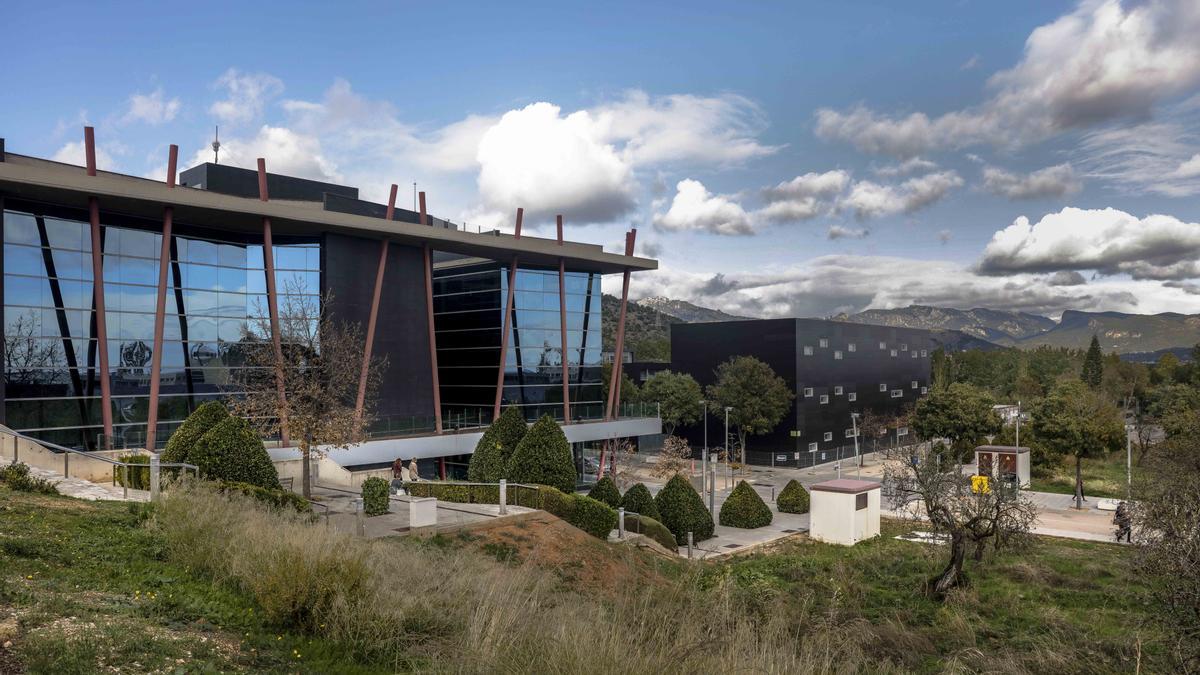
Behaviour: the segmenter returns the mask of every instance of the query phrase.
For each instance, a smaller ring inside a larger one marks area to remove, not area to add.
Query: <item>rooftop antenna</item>
[[[415,212],[417,209],[417,182],[413,181],[413,211]]]
[[[219,165],[219,151],[220,147],[219,136],[219,126],[216,125],[214,133],[214,140],[211,145],[214,153],[214,163]]]

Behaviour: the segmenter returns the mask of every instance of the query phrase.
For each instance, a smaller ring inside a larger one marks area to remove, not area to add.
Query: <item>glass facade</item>
[[[90,227],[86,221],[29,210],[4,211],[5,410],[7,426],[46,440],[73,447],[96,448],[103,433],[93,291]],[[261,238],[247,237],[239,241],[212,239],[177,224],[170,246],[157,434],[160,445],[193,408],[207,399],[238,393],[245,376],[244,355],[247,341],[260,341],[267,300]],[[104,291],[115,444],[136,445],[146,434],[162,223],[121,221],[116,225],[102,212]],[[320,250],[317,240],[277,240],[274,251],[278,292],[305,303],[318,303]],[[281,308],[290,300],[280,297]]]
[[[465,423],[489,420],[493,411],[505,303],[508,290],[509,267],[491,264],[435,269],[434,290],[435,323],[443,415],[450,426],[459,418]],[[514,296],[514,319],[509,333],[502,406],[519,405],[531,421],[545,414],[562,419],[562,355],[558,270],[518,268]],[[573,419],[594,419],[604,416],[601,377],[600,274],[568,272],[565,276],[568,381]]]

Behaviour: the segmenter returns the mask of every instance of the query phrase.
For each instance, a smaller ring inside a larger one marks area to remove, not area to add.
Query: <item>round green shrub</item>
[[[189,457],[191,450],[203,435],[230,416],[225,406],[219,401],[209,401],[196,408],[175,431],[168,440],[161,456],[161,462],[176,463],[183,462],[195,464]]]
[[[661,516],[653,496],[643,483],[637,483],[628,489],[622,499],[622,506],[628,511],[661,522]]]
[[[292,509],[299,513],[311,513],[312,509],[310,502],[300,495],[288,490],[270,490],[259,486],[238,482],[224,482],[219,485],[220,491],[224,493],[235,492],[251,497],[273,508],[280,509]]]
[[[233,416],[228,417],[204,434],[189,451],[190,462],[198,466],[201,476],[213,480],[248,483],[272,490],[281,489],[277,473],[261,439],[244,419]]]
[[[789,481],[778,495],[776,501],[778,512],[798,514],[808,513],[810,509],[810,496],[807,490],[796,479]]]
[[[627,514],[625,518],[626,531],[647,536],[671,551],[675,551],[678,547],[678,543],[674,535],[658,520],[642,515],[631,515]]]
[[[376,516],[385,514],[389,512],[389,499],[390,487],[388,481],[380,477],[369,477],[362,482],[361,489],[364,511],[367,516]]]
[[[750,529],[764,527],[772,522],[773,515],[769,508],[749,483],[741,480],[722,505],[719,514],[719,521],[722,526]]]
[[[533,424],[517,446],[508,464],[507,472],[509,481],[520,483],[529,483],[551,486],[568,493],[574,492],[577,476],[570,446],[562,430],[552,417],[546,415]]]
[[[618,514],[612,507],[596,499],[584,495],[572,494],[566,496],[573,501],[570,515],[566,520],[571,524],[600,539],[607,539],[612,530],[616,528],[618,523]]]
[[[711,515],[705,507],[701,497],[684,476],[676,474],[654,499],[662,518],[661,523],[670,530],[679,542],[687,542],[687,532],[692,531],[694,541],[701,541],[712,537],[715,529]]]
[[[619,508],[622,504],[622,500],[621,495],[614,481],[610,477],[606,476],[599,480],[595,486],[589,491],[588,496],[604,503],[613,508]]]
[[[468,479],[474,482],[496,482],[505,476],[507,466],[516,448],[527,432],[528,428],[520,408],[511,405],[503,411],[499,418],[493,421],[478,442],[469,462]]]

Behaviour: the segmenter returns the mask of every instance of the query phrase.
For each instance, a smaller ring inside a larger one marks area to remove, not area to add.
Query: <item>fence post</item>
[[[63,452],[64,459],[64,463],[63,472],[64,478],[69,478],[69,452]]]
[[[123,495],[123,499],[127,501],[128,499],[129,473],[129,469],[128,464],[122,464],[122,477]]]
[[[618,507],[618,539],[625,539],[625,511],[624,507]]]
[[[365,536],[364,504],[362,499],[355,499],[356,534],[359,536]]]
[[[501,478],[499,482],[499,515],[507,515],[507,508],[506,504],[507,500],[507,484],[506,479]]]
[[[157,453],[150,455],[150,467],[149,471],[150,487],[150,498],[152,502],[158,501],[160,494],[160,459]]]
[[[692,531],[688,531],[687,536],[687,556],[690,561],[693,556],[693,543],[694,543]]]
[[[771,501],[774,502],[776,501],[775,494],[775,485],[771,485]]]
[[[13,464],[17,464],[19,456],[19,438],[15,435],[11,438],[13,438]]]

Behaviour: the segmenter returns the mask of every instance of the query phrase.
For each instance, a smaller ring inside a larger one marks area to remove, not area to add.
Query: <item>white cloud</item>
[[[876,168],[873,170],[877,175],[888,178],[910,175],[914,173],[925,173],[930,172],[936,169],[938,165],[934,162],[918,157],[917,156],[900,163]]]
[[[1087,177],[1107,181],[1117,192],[1131,194],[1150,193],[1176,197],[1200,194],[1200,172],[1193,159],[1200,154],[1200,95],[1166,107],[1156,115],[1154,120],[1132,125],[1115,126],[1089,131],[1081,137],[1077,151],[1073,154],[1073,163],[1081,169]]]
[[[953,237],[952,231],[948,229],[944,229],[937,232],[937,237],[939,241],[943,246],[949,243]]]
[[[971,70],[977,67],[980,63],[980,54],[974,54],[968,59],[959,67],[960,71],[964,71]]]
[[[318,139],[286,128],[264,125],[251,137],[229,137],[221,140],[220,163],[247,168],[256,168],[258,157],[265,158],[268,172],[331,182],[341,182],[343,178],[336,165],[326,156]],[[197,150],[188,166],[210,161],[213,159],[211,148]]]
[[[1074,11],[1034,30],[1026,41],[1023,57],[1013,68],[997,73],[989,79],[990,96],[979,106],[931,117],[918,111],[905,116],[881,114],[861,106],[842,112],[829,109],[818,110],[816,131],[821,138],[850,142],[863,151],[908,157],[936,148],[955,148],[983,142],[1004,146],[1039,140],[1060,132],[1121,119],[1147,118],[1157,103],[1182,93],[1200,81],[1200,4],[1192,0],[1161,0],[1137,4],[1115,0],[1082,0]]]
[[[1200,177],[1200,153],[1197,153],[1189,159],[1182,162],[1177,169],[1173,172],[1172,176],[1179,178],[1189,178]]]
[[[827,232],[827,236],[829,240],[848,239],[862,239],[870,235],[870,231],[865,228],[851,228],[835,224],[830,226]]]
[[[828,212],[832,207],[835,198],[844,191],[850,181],[850,173],[843,170],[833,170],[821,173],[807,173],[763,190],[762,194],[767,206],[755,213],[770,222],[791,222],[810,219]]]
[[[82,166],[86,166],[86,153],[83,140],[65,143],[51,158],[53,161]],[[120,148],[114,148],[112,154],[98,143],[95,150],[97,169],[103,171],[117,171],[119,167],[113,158],[113,154],[120,154]]]
[[[1082,188],[1082,184],[1069,163],[1065,163],[1040,169],[1028,174],[1016,174],[997,167],[985,167],[983,171],[984,187],[990,192],[1012,199],[1035,199],[1066,196],[1078,193]]]
[[[914,212],[933,204],[941,199],[952,190],[964,184],[961,178],[955,171],[942,171],[912,178],[907,180],[896,186],[879,184],[871,181],[859,181],[854,184],[849,193],[842,201],[843,206],[854,211],[858,218],[867,218]]]
[[[1000,275],[1024,272],[1053,272],[1061,270],[1096,270],[1104,274],[1128,274],[1137,279],[1182,279],[1200,277],[1200,269],[1195,261],[1200,257],[1200,223],[1187,223],[1168,215],[1151,215],[1139,218],[1115,209],[1092,210],[1065,208],[1059,212],[1047,215],[1035,224],[1022,215],[1008,227],[995,233],[985,249],[978,268],[985,274]]]
[[[182,106],[179,98],[175,97],[167,99],[161,87],[148,94],[135,93],[130,96],[128,103],[128,110],[122,118],[122,122],[141,122],[152,125],[158,125],[171,121],[176,117]]]
[[[725,196],[711,194],[699,181],[684,179],[677,184],[677,192],[666,214],[655,214],[653,221],[655,227],[661,231],[702,231],[725,235],[743,235],[750,234],[754,231],[747,213],[740,205]]]
[[[1061,270],[1049,276],[1047,283],[1052,286],[1072,286],[1083,285],[1087,283],[1086,279],[1080,272],[1072,270],[1071,271]]]
[[[221,122],[232,124],[241,124],[253,122],[261,118],[267,102],[281,94],[284,88],[281,80],[267,73],[246,73],[231,67],[217,79],[214,86],[225,91],[226,98],[213,103],[208,111]]]

